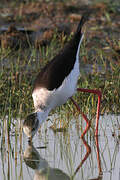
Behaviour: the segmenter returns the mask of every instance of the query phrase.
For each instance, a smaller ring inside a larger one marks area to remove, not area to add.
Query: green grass
[[[30,47],[30,50],[26,50],[23,52],[22,50],[14,51],[9,49],[5,50],[0,49],[0,103],[0,115],[2,118],[8,115],[12,120],[12,117],[17,117],[24,118],[26,115],[34,110],[32,98],[32,89],[34,80],[37,74],[40,70],[50,59],[54,57],[54,55],[58,52],[60,48],[64,46],[64,41],[60,40],[56,36],[55,35],[50,45],[46,47],[41,47],[37,51],[34,47]],[[120,105],[119,107],[120,101],[120,66],[118,59],[118,53],[113,53],[116,60],[116,65],[113,58],[108,56],[108,54],[104,54],[106,53],[100,49],[95,47],[94,50],[96,53],[90,56],[89,55],[89,51],[91,51],[87,49],[87,41],[84,41],[83,45],[81,49],[81,61],[84,66],[90,62],[90,64],[95,64],[92,72],[88,74],[82,70],[80,78],[78,82],[78,87],[94,89],[98,89],[102,91],[102,97],[101,112],[102,114],[106,113],[114,113],[116,114],[120,112]],[[80,106],[83,112],[91,114],[91,117],[95,116],[97,102],[97,98],[93,95],[85,94],[81,93],[77,93],[74,98]],[[69,116],[73,115],[78,115],[76,110],[69,100],[68,103],[62,107],[58,108],[54,111],[61,112],[66,112]],[[98,64],[102,66],[102,72],[98,72],[95,70]],[[84,63],[84,58],[86,58],[88,62]],[[108,45],[112,53],[113,49]],[[106,70],[108,65],[110,70]],[[106,62],[109,62],[107,66]],[[119,44],[116,45],[119,46]]]

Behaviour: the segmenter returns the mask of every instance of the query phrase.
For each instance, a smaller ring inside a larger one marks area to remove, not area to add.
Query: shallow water
[[[60,132],[54,133],[50,128],[51,122],[49,121],[43,124],[40,130],[34,138],[33,141],[33,145],[28,145],[26,136],[22,132],[20,128],[21,120],[14,120],[13,126],[11,129],[10,134],[7,134],[6,128],[2,128],[0,142],[1,146],[0,163],[1,180],[6,179],[10,179],[14,180],[21,179],[40,179],[44,180],[48,179],[53,180],[62,179],[66,180],[72,177],[76,180],[82,179],[83,180],[94,179],[96,178],[104,180],[120,180],[120,165],[119,161],[120,149],[120,116],[110,115],[105,115],[100,117],[98,144],[96,149],[96,140],[93,135],[93,129],[89,130],[88,134],[86,135],[84,139],[80,139],[81,132],[80,127],[81,123],[85,124],[82,118],[79,116],[79,123],[75,118],[71,121],[67,132]],[[4,121],[4,127],[6,127],[6,121]],[[54,119],[54,116],[51,116],[50,119]],[[100,172],[102,169],[102,173]]]

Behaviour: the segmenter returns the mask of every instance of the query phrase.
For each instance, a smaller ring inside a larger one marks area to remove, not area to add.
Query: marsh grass
[[[25,119],[26,115],[34,111],[33,103],[31,94],[34,80],[37,74],[43,66],[55,56],[59,50],[63,47],[65,43],[68,39],[62,35],[59,39],[56,32],[49,46],[43,47],[40,46],[38,50],[31,46],[29,50],[24,50],[20,49],[16,51],[9,49],[0,49],[0,96],[0,115],[3,119],[8,115],[8,127],[10,127],[12,122],[11,123],[13,117],[15,118],[19,117]],[[81,66],[85,67],[88,64],[92,64],[93,69],[88,73],[84,71],[84,67],[81,71],[81,74],[78,83],[78,87],[85,88],[94,89],[98,89],[102,91],[102,95],[101,114],[108,113],[114,113],[116,114],[120,112],[120,78],[119,53],[114,49],[120,47],[120,43],[115,41],[106,40],[107,47],[112,54],[108,55],[104,49],[100,49],[95,47],[93,48],[95,53],[89,56],[89,48],[87,48],[87,41],[85,40],[81,48]],[[92,120],[95,117],[97,104],[97,96],[89,94],[81,93],[77,93],[74,97],[83,112],[87,113]],[[68,123],[66,119],[70,119],[73,115],[77,117],[79,114],[76,110],[70,100],[66,104],[52,111],[56,112],[60,114],[60,127],[67,127]],[[98,65],[102,66],[102,71],[97,72]],[[88,61],[84,62],[85,57]]]

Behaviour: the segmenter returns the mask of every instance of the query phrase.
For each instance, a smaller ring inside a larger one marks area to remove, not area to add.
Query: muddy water
[[[67,131],[65,133],[61,132],[54,133],[50,128],[51,122],[49,121],[43,124],[40,130],[35,137],[32,144],[28,145],[26,136],[22,132],[20,129],[20,124],[21,124],[19,120],[15,120],[11,128],[10,134],[7,133],[5,121],[4,123],[4,127],[2,127],[0,142],[1,151],[0,158],[0,168],[1,180],[6,179],[10,179],[15,180],[20,179],[24,179],[47,180],[45,179],[53,180],[57,180],[61,179],[66,180],[72,178],[76,180],[83,179],[81,180],[96,179],[94,178],[105,180],[120,180],[120,165],[119,161],[120,157],[120,116],[109,115],[105,115],[100,118],[99,132],[99,136],[96,140],[93,135],[93,129],[90,130],[86,136],[82,139],[80,138],[81,132],[81,123],[85,128],[85,123],[81,117],[79,117],[79,122],[75,119],[72,120]],[[53,120],[54,116],[51,116],[50,119]]]

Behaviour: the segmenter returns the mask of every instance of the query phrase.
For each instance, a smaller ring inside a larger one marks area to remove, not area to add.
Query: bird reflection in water
[[[35,170],[34,179],[35,180],[74,180],[76,176],[76,175],[79,171],[82,166],[89,156],[91,152],[91,148],[88,144],[84,138],[83,136],[81,139],[86,149],[86,153],[84,157],[81,161],[80,163],[71,177],[66,174],[66,173],[61,170],[57,168],[51,168],[48,163],[45,159],[41,157],[39,153],[33,145],[32,143],[29,143],[27,148],[24,153],[24,160],[27,166]],[[96,178],[88,179],[91,180],[102,180],[102,175],[101,164],[99,155],[99,151],[98,136],[96,136],[96,143],[97,157],[99,173],[98,177]]]
[[[51,168],[46,160],[42,158],[38,152],[35,148],[32,143],[30,143],[24,153],[24,160],[27,166],[32,167],[30,168],[35,169],[35,171],[34,180],[63,180],[61,179],[66,180],[70,180],[70,177],[65,173],[61,170],[57,168]]]

